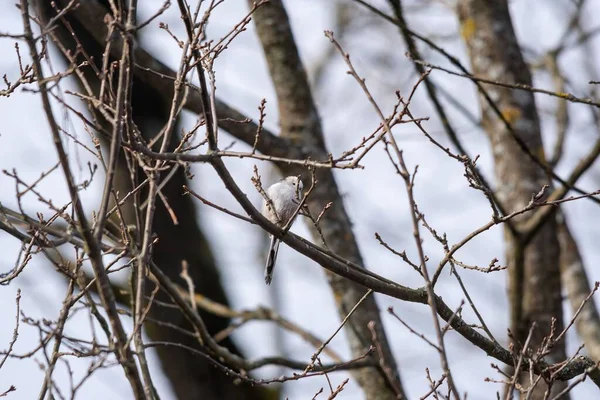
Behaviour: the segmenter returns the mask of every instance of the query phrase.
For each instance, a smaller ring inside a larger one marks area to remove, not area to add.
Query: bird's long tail
[[[269,252],[268,252],[264,275],[265,279],[265,283],[268,285],[271,283],[272,279],[273,272],[277,256],[280,242],[277,238],[271,235],[270,240]]]

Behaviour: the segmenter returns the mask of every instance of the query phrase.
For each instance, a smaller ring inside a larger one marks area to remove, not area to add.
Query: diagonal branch
[[[571,181],[573,173],[570,178],[564,179],[556,174],[551,164],[538,157],[519,136],[505,115],[479,80],[474,77],[472,73],[468,71],[456,57],[450,54],[430,40],[409,29],[401,15],[402,11],[399,0],[389,0],[396,14],[396,18],[390,16],[361,0],[353,0],[385,20],[399,27],[404,34],[412,54],[413,59],[420,59],[418,52],[412,53],[413,48],[416,52],[416,47],[412,38],[416,38],[426,44],[434,50],[444,56],[468,78],[475,84],[479,92],[483,97],[490,108],[508,131],[521,151],[533,162],[541,169],[562,185],[564,189],[573,190],[580,194],[586,194],[587,192],[576,186],[575,181]],[[572,96],[556,94],[557,96],[569,101]],[[600,199],[593,197],[588,198],[592,201],[600,205]],[[424,68],[421,64],[416,62],[416,68]],[[522,87],[531,87],[531,85],[520,86]],[[412,47],[409,43],[413,43]]]
[[[306,72],[301,61],[285,8],[280,0],[273,0],[256,11],[254,17],[257,34],[261,42],[277,97],[282,137],[286,138],[292,144],[304,149],[310,158],[319,160],[327,157],[323,131]],[[393,388],[398,388],[398,397],[405,397],[396,364],[380,319],[380,312],[373,296],[366,299],[345,326],[353,357],[364,354],[372,340],[372,334],[367,325],[373,320],[377,337],[382,350],[383,362],[391,370],[391,374],[385,374],[381,369],[371,368],[357,371],[353,374],[368,399],[396,398]],[[320,225],[325,239],[330,249],[335,253],[363,268],[363,262],[348,216],[331,170],[318,168],[315,172],[318,183],[313,194],[307,202],[310,212],[316,216],[328,203],[333,202],[333,206],[321,220]],[[353,283],[334,275],[329,275],[330,284],[335,296],[339,314],[343,318],[364,295],[364,289]],[[284,175],[298,175],[305,171],[296,167],[282,164],[278,166]],[[316,242],[320,237],[318,230],[312,225],[311,233]],[[218,168],[219,175],[224,178],[223,168]],[[220,159],[212,165],[221,164]]]

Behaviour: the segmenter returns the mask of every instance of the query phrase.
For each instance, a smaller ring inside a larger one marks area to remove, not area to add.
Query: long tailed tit
[[[289,176],[270,186],[266,191],[267,196],[270,200],[263,199],[262,214],[273,223],[283,228],[296,216],[294,214],[302,198],[303,183],[298,176]],[[270,234],[270,244],[265,269],[265,284],[271,284],[273,271],[279,247],[280,240]]]

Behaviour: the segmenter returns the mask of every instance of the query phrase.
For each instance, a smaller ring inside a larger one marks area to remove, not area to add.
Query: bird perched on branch
[[[262,213],[268,220],[282,228],[289,226],[293,223],[293,220],[298,213],[296,212],[302,199],[303,184],[299,176],[289,176],[270,186],[266,191],[266,195],[268,199],[263,199]],[[280,240],[270,234],[270,244],[265,269],[265,283],[270,285],[279,247]]]

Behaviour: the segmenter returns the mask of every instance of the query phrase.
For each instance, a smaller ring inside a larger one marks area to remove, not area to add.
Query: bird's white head
[[[285,183],[292,185],[294,189],[298,196],[299,197],[301,196],[303,188],[303,183],[299,176],[289,176],[284,179]]]

